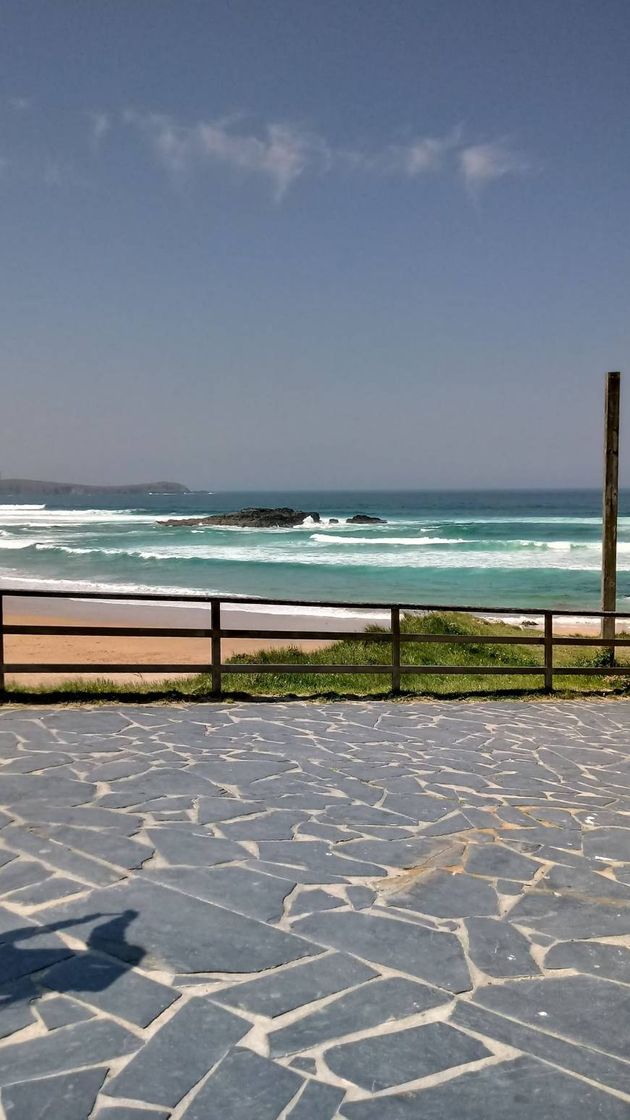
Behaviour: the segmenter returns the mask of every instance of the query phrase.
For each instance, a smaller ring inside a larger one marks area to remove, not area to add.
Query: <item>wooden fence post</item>
[[[619,435],[620,407],[620,372],[609,372],[606,377],[605,406],[604,479],[602,541],[602,610],[615,612],[616,608],[618,495]],[[601,628],[601,639],[614,639],[616,631],[616,619],[612,617],[602,619]],[[613,645],[608,650],[610,664],[614,664],[615,649]]]
[[[4,650],[4,597],[0,592],[0,693],[4,693],[5,689],[5,684],[4,663],[5,659]]]
[[[400,670],[401,658],[400,627],[400,609],[397,607],[391,607],[392,656],[392,669],[391,684],[392,692],[396,693],[400,692],[401,682],[401,674]]]
[[[212,694],[220,697],[222,689],[221,658],[221,636],[220,632],[221,624],[221,603],[219,599],[213,598],[211,601],[211,627],[212,631],[211,642],[211,660]]]
[[[546,694],[553,692],[553,613],[550,611],[545,611],[544,616],[544,686]]]

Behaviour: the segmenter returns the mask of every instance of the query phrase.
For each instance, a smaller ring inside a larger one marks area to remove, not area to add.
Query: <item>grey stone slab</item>
[[[467,1073],[431,1088],[343,1104],[341,1115],[349,1120],[441,1120],[464,1115],[466,1120],[554,1120],[570,1116],[572,1120],[628,1120],[628,1103],[531,1057],[524,1057]]]
[[[55,774],[43,774],[41,775],[13,775],[2,779],[2,799],[4,804],[18,807],[23,800],[31,801],[36,798],[45,802],[49,801],[56,804],[79,805],[92,801],[96,794],[96,785]]]
[[[3,833],[3,837],[10,847],[41,860],[55,869],[95,886],[104,885],[118,881],[122,877],[122,873],[90,857],[71,849],[65,844],[46,838],[19,826],[8,826]]]
[[[32,884],[42,882],[52,873],[40,863],[23,858],[18,858],[0,868],[0,895],[6,895],[13,891]]]
[[[206,833],[196,832],[191,828],[165,827],[153,828],[148,831],[148,835],[158,854],[171,865],[198,866],[206,867],[229,862],[238,862],[248,857],[247,850],[231,840],[215,838]]]
[[[431,843],[423,839],[416,839],[393,841],[378,840],[374,839],[368,840],[362,839],[350,841],[336,848],[337,852],[358,861],[362,860],[377,863],[382,867],[410,868],[422,863],[433,850]]]
[[[308,1080],[296,1103],[289,1109],[288,1120],[333,1120],[338,1114],[338,1108],[345,1095],[345,1091],[336,1086],[313,1080]]]
[[[389,979],[374,980],[351,992],[341,995],[334,1001],[314,1011],[290,1025],[270,1033],[268,1037],[271,1056],[283,1056],[307,1050],[317,1045],[388,1022],[404,1019],[443,1004],[447,998],[444,994],[423,984],[397,977]]]
[[[74,1071],[58,1076],[46,1077],[14,1084],[2,1089],[1,1098],[7,1120],[88,1120],[106,1073],[106,1068],[100,1068]]]
[[[106,829],[84,828],[68,825],[53,825],[41,830],[41,834],[48,835],[50,839],[111,864],[130,870],[138,868],[153,855],[153,849],[144,843],[118,835],[115,831]]]
[[[456,1006],[451,1017],[451,1022],[505,1045],[511,1046],[533,1056],[552,1063],[564,1070],[611,1088],[630,1095],[630,1067],[627,1062],[614,1058],[607,1054],[567,1041],[536,1027],[532,1027],[465,1001],[459,1001]]]
[[[147,881],[156,881],[199,899],[213,902],[235,912],[253,917],[266,922],[278,921],[282,917],[284,900],[296,886],[292,879],[261,874],[249,868],[235,866],[210,868],[184,868],[184,867],[160,869],[147,872]]]
[[[365,913],[333,912],[313,915],[294,923],[294,931],[318,943],[356,955],[375,965],[381,964],[427,981],[452,992],[468,991],[472,986],[464,955],[458,940],[453,934],[438,932],[407,922]]]
[[[193,997],[146,1043],[142,1049],[107,1086],[107,1095],[173,1108],[251,1027],[248,1022],[202,997]]]
[[[543,844],[573,851],[581,851],[581,833],[572,829],[563,829],[553,826],[509,830],[502,834],[504,842],[510,844],[518,844],[525,851],[535,851],[536,845]]]
[[[246,787],[263,779],[289,771],[293,765],[289,760],[278,757],[274,759],[266,758],[243,760],[237,758],[228,760],[206,761],[195,763],[191,769],[192,774],[198,774],[215,785],[231,787]]]
[[[344,858],[346,854],[352,854],[347,850],[351,845],[346,845],[333,851],[332,846],[325,841],[306,841],[261,841],[258,846],[261,860],[284,866],[300,866],[324,876],[331,874],[348,878],[357,877],[383,877],[383,866],[357,858]],[[377,845],[386,842],[372,841],[365,841]]]
[[[325,1056],[326,1064],[336,1075],[372,1093],[417,1080],[445,1070],[489,1057],[491,1052],[479,1041],[444,1023],[438,1022],[350,1042],[327,1050]]]
[[[225,1120],[277,1120],[302,1086],[302,1078],[294,1072],[278,1065],[250,1051],[236,1049],[223,1060],[182,1115],[182,1120],[208,1120],[213,1115]]]
[[[72,879],[64,879],[62,875],[51,875],[50,879],[44,879],[43,883],[35,883],[31,886],[22,888],[11,895],[11,902],[19,902],[21,906],[40,906],[47,902],[55,902],[59,899],[67,898],[86,889],[85,884]]]
[[[571,935],[579,940],[608,936],[626,935],[629,927],[630,916],[627,904],[621,901],[611,904],[589,903],[577,896],[573,897],[542,891],[529,894],[516,902],[509,915],[509,921],[527,928],[532,928],[558,939],[564,940]]]
[[[95,1012],[86,1006],[64,996],[55,996],[51,998],[38,1000],[36,1005],[38,1013],[45,1024],[48,1030],[52,1030],[86,1020],[94,1017]]]
[[[81,1023],[59,1028],[46,1035],[8,1044],[0,1048],[0,1087],[30,1079],[35,1069],[39,1078],[84,1066],[105,1063],[114,1058],[129,1054],[140,1047],[141,1039],[118,1024],[109,1020],[95,1018]]]
[[[357,885],[355,886],[349,886],[346,891],[347,897],[354,909],[359,910],[370,908],[375,903],[377,896],[375,891],[367,887]]]
[[[466,918],[469,943],[469,954],[476,966],[488,975],[496,978],[538,975],[540,970],[531,956],[530,945],[526,937],[505,920],[479,917]]]
[[[544,964],[546,969],[575,969],[579,972],[630,984],[630,950],[620,946],[591,941],[567,941],[553,946],[546,955]]]
[[[212,1000],[271,1018],[283,1015],[290,1011],[375,978],[378,973],[353,957],[340,953],[333,953],[287,969],[275,971],[259,978],[229,987],[213,994]]]
[[[0,868],[3,867],[17,857],[16,853],[10,851],[5,849],[0,849]]]
[[[38,993],[30,980],[23,978],[11,984],[5,984],[0,987],[0,1039],[6,1038],[34,1022],[35,1018],[32,1007],[32,1002]]]
[[[136,878],[123,885],[92,893],[89,898],[66,903],[49,912],[54,919],[73,919],[74,935],[83,938],[90,937],[91,946],[137,964],[139,948],[143,967],[182,973],[217,972],[255,972],[319,953],[319,948],[302,938],[206,902],[188,896],[184,901],[181,892]],[[103,916],[113,912],[119,919],[103,923]],[[129,918],[125,924],[119,924],[121,915]],[[127,940],[128,931],[132,946]]]
[[[30,928],[20,929],[21,919],[15,916],[15,933],[3,935],[0,951],[0,984],[4,984],[35,973],[70,956],[72,952],[56,934],[43,928],[39,934]]]
[[[88,1004],[140,1027],[146,1027],[179,997],[178,992],[104,956],[88,952],[78,954],[49,970],[41,982],[52,991],[74,995]]]
[[[242,800],[231,797],[214,795],[216,796],[203,796],[199,798],[198,811],[198,819],[201,824],[212,824],[224,821],[245,818],[255,813],[263,811],[266,807],[266,802],[262,800]]]
[[[481,988],[475,994],[475,1001],[485,1007],[525,1023],[536,1026],[584,1045],[593,1047],[616,1056],[627,1059],[630,1055],[630,1039],[626,1028],[630,1014],[630,987],[587,975],[508,982],[500,986]]]
[[[335,909],[344,904],[343,899],[332,895],[321,889],[315,889],[303,892],[295,898],[291,906],[291,915],[305,914],[323,910]]]
[[[140,1108],[124,1105],[118,1106],[107,1106],[99,1108],[94,1115],[94,1120],[168,1120],[170,1112],[159,1110]]]
[[[592,859],[618,861],[630,863],[630,821],[628,828],[601,828],[585,832],[583,838],[583,848],[586,856]]]
[[[384,807],[396,813],[400,813],[418,825],[422,825],[428,822],[434,822],[454,807],[452,802],[442,798],[416,794],[397,794],[387,793],[384,802]]]
[[[260,816],[245,818],[241,821],[221,824],[221,830],[226,837],[237,840],[290,840],[297,825],[304,820],[304,813],[279,809],[273,809]]]
[[[97,829],[113,829],[123,835],[131,835],[139,830],[142,823],[141,818],[134,814],[118,812],[93,805],[76,807],[63,805],[58,805],[40,800],[20,803],[19,815],[26,824],[61,824],[81,826]]]
[[[496,892],[491,885],[466,874],[455,874],[445,871],[436,871],[412,883],[406,890],[387,895],[387,901],[389,905],[423,914],[444,918],[466,917],[470,915],[496,915],[498,911],[498,900]]]
[[[513,851],[499,844],[487,844],[470,847],[465,869],[469,874],[495,878],[499,878],[527,882],[542,868],[540,863],[518,852]]]

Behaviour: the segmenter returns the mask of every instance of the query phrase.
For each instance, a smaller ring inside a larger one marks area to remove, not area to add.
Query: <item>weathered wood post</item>
[[[602,532],[602,611],[615,611],[617,604],[616,599],[618,498],[619,493],[618,476],[619,454],[620,392],[620,372],[609,372],[606,377],[605,404],[604,475]],[[615,618],[603,618],[601,628],[601,638],[610,640],[615,637]],[[610,663],[614,663],[614,645],[609,649]]]

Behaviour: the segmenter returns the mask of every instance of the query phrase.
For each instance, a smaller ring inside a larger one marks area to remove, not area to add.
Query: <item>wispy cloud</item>
[[[124,118],[127,124],[140,130],[148,140],[161,163],[175,176],[188,175],[198,168],[210,164],[222,164],[243,173],[250,173],[266,179],[271,185],[274,196],[278,199],[308,170],[322,170],[330,159],[327,147],[319,137],[287,124],[271,123],[264,125],[259,131],[245,130],[233,121],[198,122],[192,125],[181,125],[168,116],[156,114],[144,114],[131,110],[125,113]]]
[[[112,127],[112,120],[109,113],[92,111],[87,114],[89,123],[90,135],[90,142],[95,150],[99,148],[102,142]]]
[[[525,174],[531,170],[531,165],[522,154],[513,150],[504,139],[490,142],[469,145],[462,148],[458,153],[461,173],[469,190],[476,192],[492,182],[508,176],[517,176]]]
[[[23,96],[16,96],[8,98],[8,104],[13,111],[17,112],[27,112],[31,107],[31,99]]]

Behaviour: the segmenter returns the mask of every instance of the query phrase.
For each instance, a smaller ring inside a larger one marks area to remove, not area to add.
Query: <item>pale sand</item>
[[[107,663],[178,664],[210,664],[210,639],[153,637],[5,635],[5,663],[81,663],[86,665]],[[36,625],[94,625],[210,627],[209,609],[205,607],[80,600],[28,599],[5,597],[5,623]],[[222,657],[225,662],[231,655],[296,646],[306,651],[327,646],[326,631],[360,632],[370,621],[388,624],[388,612],[383,611],[381,617],[370,611],[363,617],[296,614],[269,614],[241,610],[236,605],[223,609],[222,626],[233,628],[279,630],[279,638],[222,639]],[[109,678],[118,683],[155,682],[178,674],[150,673],[48,673],[7,674],[7,684],[34,687],[76,679],[91,680]],[[577,634],[587,636],[599,635],[599,622],[582,620],[579,624],[573,620],[556,622],[554,632],[559,635]],[[320,640],[297,641],[280,637],[283,629],[308,629],[323,634]],[[539,626],[522,628],[524,636],[537,634]]]

